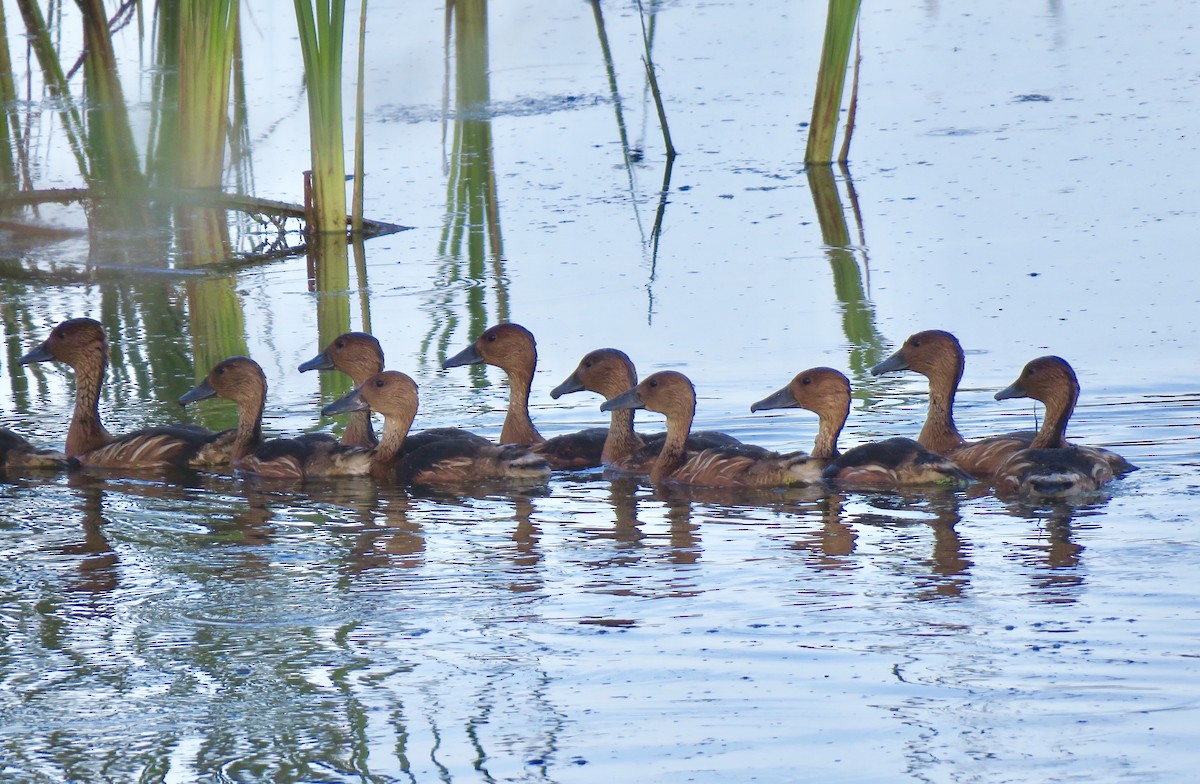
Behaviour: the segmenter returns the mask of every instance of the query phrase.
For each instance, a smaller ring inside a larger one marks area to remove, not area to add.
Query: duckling
[[[809,459],[823,465],[822,475],[824,479],[850,485],[881,487],[928,485],[966,486],[973,479],[952,461],[927,449],[912,439],[897,437],[857,446],[842,454],[837,450],[837,440],[848,416],[851,400],[850,382],[844,374],[829,367],[818,367],[800,372],[786,387],[751,405],[751,411],[798,407],[815,412],[819,417],[818,433]]]
[[[650,471],[651,482],[721,487],[764,488],[820,483],[822,465],[802,452],[779,454],[754,446],[743,444],[715,447],[691,454],[687,453],[686,440],[694,417],[696,401],[694,386],[686,376],[676,371],[659,371],[646,378],[635,387],[601,404],[601,411],[642,408],[664,414],[668,431],[664,444]]]
[[[608,433],[606,428],[591,428],[547,440],[538,432],[529,415],[528,402],[537,360],[536,343],[531,332],[518,324],[502,323],[485,330],[474,343],[443,363],[444,369],[471,364],[485,363],[501,368],[507,376],[509,385],[509,405],[500,436],[500,443],[522,445],[545,457],[553,468],[571,470],[601,466],[604,446]]]
[[[217,364],[203,381],[179,398],[180,405],[219,396],[237,403],[239,418],[231,451],[231,465],[236,471],[272,479],[301,480],[311,477],[366,476],[370,469],[370,451],[364,448],[342,446],[327,438],[273,439],[265,442],[262,435],[262,416],[267,390],[266,378],[260,366],[251,359],[239,356],[229,358]]]
[[[384,354],[381,346],[374,336],[360,332],[350,332],[335,338],[322,353],[299,366],[299,371],[336,369],[350,376],[356,388],[361,386],[366,379],[384,370]],[[341,443],[345,446],[373,447],[378,443],[371,424],[370,408],[356,411],[351,414]],[[459,428],[442,427],[426,429],[418,433],[408,435],[406,442],[411,449],[444,438],[463,438],[486,444],[491,443],[481,436]]]
[[[634,364],[624,352],[614,348],[604,348],[587,353],[569,377],[551,391],[550,396],[556,400],[563,395],[581,391],[592,391],[610,399],[637,385],[638,381]],[[626,473],[648,473],[666,438],[666,433],[642,435],[633,430],[634,409],[613,409],[601,455],[601,463],[609,468]],[[738,444],[738,439],[723,433],[711,431],[689,433],[686,446],[689,451],[699,451],[710,447]]]
[[[1013,453],[1030,445],[1036,433],[1030,431],[1013,432],[968,443],[957,430],[953,417],[954,398],[963,374],[965,362],[961,345],[953,334],[940,330],[928,330],[911,335],[894,354],[871,369],[873,375],[902,370],[912,370],[928,377],[930,401],[926,421],[917,439],[920,444],[933,452],[950,458],[965,471],[981,479],[990,479],[1002,463]]]
[[[68,459],[64,453],[52,450],[34,447],[26,439],[7,429],[0,427],[0,473],[18,473],[28,470],[55,470],[65,468],[68,464]]]
[[[66,438],[65,455],[79,465],[110,469],[155,470],[213,465],[228,462],[232,431],[217,433],[192,425],[161,426],[140,430],[116,437],[110,434],[101,422],[98,409],[99,398],[108,363],[108,346],[106,334],[101,324],[91,318],[78,318],[59,323],[42,344],[21,357],[20,364],[56,360],[68,365],[74,371],[76,379],[76,396],[73,415]]]
[[[540,484],[550,477],[550,465],[544,458],[519,445],[496,445],[480,439],[441,438],[414,448],[406,439],[419,406],[418,388],[412,378],[398,371],[384,371],[370,377],[354,391],[323,408],[322,413],[326,415],[372,409],[384,415],[384,430],[377,446],[371,451],[370,474],[379,481],[397,481],[411,485],[458,484],[492,480],[501,480]]]
[[[1017,381],[994,395],[997,400],[1024,397],[1036,399],[1045,405],[1045,415],[1041,428],[1029,446],[1010,455],[995,473],[995,487],[998,494],[1040,497],[1065,498],[1096,490],[1115,477],[1111,459],[1099,449],[1069,444],[1065,440],[1066,427],[1077,402],[1080,389],[1076,375],[1069,363],[1057,356],[1043,356],[1027,363]]]

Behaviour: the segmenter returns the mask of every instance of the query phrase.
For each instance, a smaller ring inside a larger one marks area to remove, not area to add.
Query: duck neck
[[[375,479],[380,480],[386,479],[394,473],[396,462],[415,418],[415,411],[412,415],[392,416],[385,416],[383,432],[381,437],[371,456],[371,467],[370,472]]]
[[[100,394],[106,372],[107,359],[102,355],[97,362],[73,368],[75,372],[76,386],[75,406],[65,445],[67,457],[75,457],[98,448],[110,442],[113,438],[103,425],[100,419],[98,407]]]
[[[601,459],[604,464],[611,464],[630,456],[644,444],[633,429],[634,415],[634,409],[614,409],[611,413],[610,426],[603,446]]]
[[[666,479],[678,469],[685,461],[687,452],[686,444],[693,418],[691,414],[667,416],[667,426],[666,435],[662,449],[651,469],[651,480],[657,482]]]
[[[846,420],[846,413],[837,414],[823,413],[819,415],[819,423],[818,430],[810,456],[814,458],[825,459],[836,459],[839,455],[837,444],[838,438]]]
[[[264,387],[258,394],[248,394],[238,401],[239,420],[231,452],[231,463],[235,463],[255,451],[262,443],[262,413],[265,406],[266,391]]]
[[[965,441],[957,429],[953,419],[953,408],[956,391],[962,375],[963,364],[960,358],[955,367],[929,376],[929,409],[925,423],[918,438],[920,444],[933,452],[944,455],[964,445]]]
[[[533,424],[529,414],[528,405],[532,381],[532,372],[522,369],[506,369],[510,389],[509,396],[509,405],[500,438],[501,443],[509,444],[528,445],[540,443],[545,440]]]
[[[342,438],[342,444],[346,446],[360,446],[369,448],[375,446],[377,441],[373,428],[371,416],[371,410],[367,408],[350,414]],[[383,369],[361,369],[356,366],[350,374],[355,389],[360,388],[373,375]]]
[[[1065,446],[1065,432],[1078,398],[1078,389],[1074,388],[1064,395],[1058,395],[1049,398],[1045,401],[1045,413],[1044,420],[1037,434],[1029,446],[1033,448],[1059,448]]]

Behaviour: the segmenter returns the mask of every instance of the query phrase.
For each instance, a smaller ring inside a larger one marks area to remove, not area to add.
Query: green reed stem
[[[344,234],[346,230],[345,166],[342,121],[341,78],[345,8],[345,0],[316,0],[315,10],[312,0],[294,0],[308,91],[311,165],[316,224],[307,228],[314,233],[338,232]]]
[[[362,0],[361,6],[358,45],[355,123],[354,172],[351,214],[351,231],[360,236],[363,229],[364,175],[364,128],[365,84],[365,46],[367,7],[367,0]]]
[[[20,138],[20,127],[15,108],[16,95],[14,82],[12,76],[12,64],[7,37],[7,28],[5,14],[2,6],[0,6],[0,104],[3,108],[3,120],[0,124],[0,144],[3,148],[0,152],[0,191],[4,192],[17,189],[18,183],[16,159]]]
[[[860,0],[829,0],[828,13],[805,159],[808,164],[827,164],[832,162],[834,141],[846,74],[847,61],[860,7]]]

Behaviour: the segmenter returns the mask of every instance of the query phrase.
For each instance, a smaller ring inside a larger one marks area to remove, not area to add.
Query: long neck
[[[532,381],[532,372],[524,369],[506,368],[510,390],[508,410],[504,422],[500,438],[501,443],[509,444],[528,445],[540,443],[545,440],[534,426],[529,415],[528,404]]]
[[[692,413],[667,416],[667,431],[663,447],[651,469],[651,480],[657,482],[666,479],[682,465],[686,458],[686,444],[693,418]]]
[[[603,446],[601,458],[602,462],[607,464],[616,462],[629,456],[642,447],[643,442],[633,429],[634,415],[634,409],[616,409],[611,412],[610,426]]]
[[[232,448],[231,463],[235,463],[253,452],[263,442],[261,421],[265,402],[266,391],[265,387],[259,394],[248,394],[243,398],[238,400],[239,420]]]
[[[1045,403],[1045,417],[1041,427],[1030,445],[1031,448],[1057,448],[1065,446],[1065,432],[1078,398],[1078,388],[1073,388],[1064,395],[1056,395],[1047,399]]]
[[[65,445],[67,457],[75,457],[103,446],[112,440],[112,436],[104,427],[100,419],[98,408],[99,398],[106,371],[107,359],[101,355],[98,362],[75,367],[76,389],[75,406]]]
[[[945,454],[962,446],[965,442],[955,425],[953,418],[954,399],[962,373],[962,362],[960,358],[953,369],[935,373],[929,376],[929,409],[926,420],[918,439],[921,445],[938,454]]]
[[[846,420],[848,411],[840,410],[836,413],[827,411],[819,414],[819,425],[813,448],[810,454],[812,458],[833,459],[838,457],[837,441]]]
[[[347,420],[346,427],[342,437],[342,444],[346,446],[360,446],[369,448],[375,446],[377,441],[373,428],[370,408],[351,413]],[[362,368],[356,365],[350,374],[355,388],[359,388],[375,373],[383,369]]]
[[[381,480],[388,478],[395,470],[395,464],[415,417],[415,412],[409,415],[385,416],[383,433],[372,454],[371,461],[371,473],[374,478]]]

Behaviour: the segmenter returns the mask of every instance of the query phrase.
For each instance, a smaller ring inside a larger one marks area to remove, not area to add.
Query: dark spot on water
[[[1015,97],[1014,101],[1023,103],[1026,102],[1049,102],[1053,100],[1051,97],[1041,94],[1023,94]]]
[[[1032,272],[1027,274],[1030,277],[1037,277],[1041,274],[1037,272]]]

